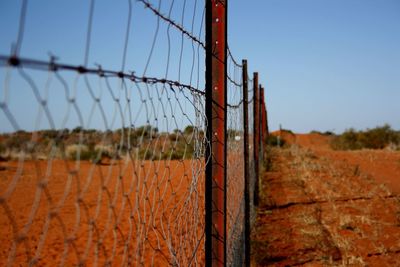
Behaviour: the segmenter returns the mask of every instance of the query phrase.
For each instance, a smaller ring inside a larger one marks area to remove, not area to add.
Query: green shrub
[[[284,132],[294,135],[294,132],[292,130],[286,129],[281,129],[281,132]]]
[[[323,135],[331,136],[336,135],[331,131],[327,131],[323,132]]]
[[[322,135],[331,136],[335,134],[331,131],[328,131],[322,132],[315,130],[313,130],[309,133],[314,134],[318,134]]]
[[[141,147],[138,153],[138,155],[140,160],[149,160],[157,157],[154,156],[154,154],[153,149],[151,147],[149,148],[148,149],[146,145],[145,147]]]
[[[143,137],[143,139],[152,139],[157,137],[158,135],[158,128],[154,127],[153,127],[150,125],[143,125],[145,126],[141,126],[135,129],[133,133],[134,136]]]
[[[391,129],[389,125],[383,125],[385,126],[375,128],[367,131],[361,134],[360,139],[361,143],[367,148],[374,149],[381,149],[387,146],[392,143],[394,144],[398,144],[399,142],[398,134],[394,131]]]
[[[278,146],[278,136],[273,135],[269,134],[271,135],[268,135],[267,140],[267,145],[270,146],[274,147]],[[286,143],[286,141],[282,138],[280,138],[280,145],[281,147],[285,145]]]
[[[176,133],[170,133],[168,136],[169,139],[172,143],[177,142],[185,142],[183,141],[184,139],[184,135],[183,137],[182,133],[178,133],[180,132]]]
[[[171,159],[175,160],[186,159],[190,159],[193,157],[194,151],[194,147],[190,144],[186,145],[180,144],[177,146],[172,150]]]
[[[73,144],[75,145],[71,145],[67,146],[66,151],[67,152],[65,152],[68,159],[75,160],[84,160],[82,161],[91,160],[95,160],[97,155],[95,151],[88,148],[88,146],[80,144]]]
[[[0,154],[1,154],[5,152],[6,152],[6,146],[2,143],[0,143]]]
[[[102,158],[106,158],[110,159],[115,158],[113,159],[119,158],[118,154],[115,148],[109,145],[97,145],[92,149],[90,149],[88,150],[93,152],[91,156],[90,155],[90,160],[94,163],[101,163]]]
[[[22,150],[26,148],[31,139],[31,135],[27,133],[20,131],[13,134],[8,135],[8,137],[4,143],[4,146],[9,149],[12,150]]]
[[[181,140],[161,153],[161,159],[164,160],[170,159],[173,160],[189,159],[193,158],[195,150],[193,142],[187,143],[182,138]],[[158,158],[159,157],[154,158],[157,160]]]
[[[362,145],[360,141],[360,134],[353,129],[351,128],[347,130],[344,133],[333,138],[331,142],[331,147],[336,150],[352,150],[361,149]]]
[[[331,147],[336,150],[354,150],[366,148],[369,149],[382,149],[392,144],[399,145],[400,141],[399,133],[391,129],[390,125],[384,125],[372,129],[368,129],[365,131],[357,131],[351,128],[347,130],[342,134],[334,137],[331,143]]]
[[[42,138],[47,139],[54,139],[59,136],[59,131],[50,129],[48,130],[44,130],[40,131],[40,133],[42,137]]]
[[[188,135],[193,133],[195,129],[195,127],[191,125],[187,125],[189,126],[186,126],[183,132],[184,132],[184,134]]]

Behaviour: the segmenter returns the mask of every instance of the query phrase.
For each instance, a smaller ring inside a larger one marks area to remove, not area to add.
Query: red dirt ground
[[[16,161],[1,162],[0,185],[0,266],[6,266],[8,261],[13,266],[28,266],[28,262],[36,262],[38,266],[74,266],[79,265],[92,266],[109,264],[111,266],[163,266],[175,263],[170,254],[176,255],[178,261],[186,264],[203,262],[203,240],[202,235],[204,211],[203,184],[204,179],[200,174],[197,186],[192,179],[192,164],[200,164],[195,169],[201,167],[202,162],[186,160],[182,161],[153,161],[137,162],[126,164],[121,160],[107,166],[94,165],[89,162],[82,161],[78,167],[73,161],[53,160],[55,161],[24,161],[21,166]],[[6,191],[15,186],[10,195]],[[189,254],[198,249],[197,255]]]
[[[78,161],[58,160],[42,160],[0,161],[0,266],[27,266],[31,263],[37,266],[179,266],[204,266],[204,160],[158,161],[108,160],[107,164],[97,165],[87,161]],[[230,235],[229,247],[239,236],[231,234],[241,210],[237,203],[241,203],[243,183],[243,158],[231,153],[227,158],[230,167],[228,176],[237,183],[230,183],[228,189],[228,208],[227,231]],[[228,260],[232,260],[234,255],[228,254]]]
[[[347,152],[329,150],[329,137],[316,134],[308,135],[296,135],[284,133],[288,135],[287,142],[292,145],[284,149],[273,149],[272,154],[272,169],[266,173],[262,182],[262,196],[257,219],[252,233],[253,263],[258,266],[400,266],[400,153],[391,151],[375,151],[367,150]]]

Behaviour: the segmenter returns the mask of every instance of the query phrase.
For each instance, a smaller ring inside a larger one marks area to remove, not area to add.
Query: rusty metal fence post
[[[207,138],[211,143],[207,150],[206,158],[211,158],[206,166],[205,199],[206,216],[205,221],[205,248],[206,266],[226,266],[226,159],[226,76],[227,41],[226,34],[227,30],[226,26],[226,0],[206,0],[206,115],[208,123],[207,132]]]
[[[266,103],[264,103],[265,107],[265,116],[266,130],[266,134],[267,138],[269,136],[269,132],[268,119],[268,112],[267,108]]]
[[[260,122],[261,130],[261,139],[260,141],[262,145],[261,153],[262,157],[264,153],[263,150],[265,148],[266,142],[266,128],[267,130],[266,123],[265,105],[264,98],[264,87],[262,86],[260,86],[260,104],[261,124]]]
[[[254,122],[253,120],[254,128],[254,138],[253,136],[254,144],[253,143],[254,150],[254,158],[255,176],[254,195],[254,199],[253,201],[255,206],[258,206],[259,200],[259,165],[259,154],[260,136],[259,113],[260,108],[259,107],[259,92],[258,77],[258,73],[256,72],[254,73],[253,74],[253,94],[254,92],[253,101],[254,101],[253,105],[253,109],[254,115],[253,114]]]
[[[263,109],[263,87],[260,83],[259,88],[259,123],[258,123],[260,128],[259,129],[259,166],[260,170],[262,165],[263,165],[264,157],[264,132],[264,124],[263,120],[264,116]]]
[[[244,220],[245,242],[244,246],[245,248],[245,266],[250,267],[250,183],[249,160],[249,143],[248,106],[248,79],[247,64],[247,60],[243,60],[242,63],[243,68],[242,71],[243,97],[243,113],[244,135],[244,171],[245,177],[244,190],[245,212]]]

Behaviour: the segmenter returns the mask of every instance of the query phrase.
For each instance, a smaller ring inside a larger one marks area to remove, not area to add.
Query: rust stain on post
[[[254,111],[254,129],[254,139],[253,137],[254,143],[254,157],[255,175],[254,196],[254,205],[258,207],[259,199],[259,161],[260,139],[260,105],[259,101],[260,97],[259,96],[258,73],[256,71],[253,75],[254,105],[253,103]]]
[[[206,240],[205,244],[206,248],[206,266],[226,266],[226,155],[226,63],[226,1],[216,0],[208,0],[206,4],[206,111],[208,124],[207,131],[207,136],[211,143],[207,155],[210,160],[206,167]]]
[[[264,98],[264,87],[261,86],[260,89],[260,101],[261,105],[260,109],[261,115],[261,143],[262,141],[264,148],[266,144],[266,139],[267,135],[266,132],[267,128],[266,123],[265,103]],[[263,153],[263,151],[259,152],[262,153]]]
[[[248,118],[249,120],[248,112],[249,114],[248,105],[248,79],[247,64],[247,60],[243,60],[242,63],[243,68],[242,71],[243,97],[243,115],[244,137],[244,171],[245,175],[244,192],[245,208],[244,225],[245,237],[244,241],[245,251],[245,258],[244,262],[246,267],[250,267],[250,257],[251,253],[250,236],[251,231],[250,228],[250,189],[249,154],[249,123]]]

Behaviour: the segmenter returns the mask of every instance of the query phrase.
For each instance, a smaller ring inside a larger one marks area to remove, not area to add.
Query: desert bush
[[[323,135],[331,136],[336,135],[331,131],[327,131],[323,132]]]
[[[294,132],[292,130],[286,129],[281,129],[281,132],[284,133],[284,132],[294,135]]]
[[[322,135],[331,136],[335,134],[331,131],[327,131],[323,132],[315,130],[313,130],[309,133],[314,134],[318,134]]]
[[[179,148],[175,148],[177,149],[173,149],[172,152],[171,156],[171,160],[178,160],[190,158],[189,157],[188,153],[185,152],[185,149]]]
[[[278,136],[272,135],[270,133],[266,139],[267,145],[270,146],[274,147],[278,146]],[[282,138],[280,138],[280,146],[284,146],[286,143],[286,141]]]
[[[94,163],[97,164],[101,163],[103,158],[107,158],[109,159],[114,158],[118,158],[117,151],[110,145],[96,145],[92,148],[89,147],[89,153],[85,153],[86,160],[91,160],[93,164]]]
[[[189,126],[186,126],[183,132],[184,132],[184,134],[188,135],[193,133],[195,129],[195,127],[191,125],[187,125]]]
[[[334,137],[331,142],[331,147],[336,150],[354,150],[366,148],[367,149],[382,149],[390,145],[399,145],[400,141],[400,137],[398,132],[394,131],[390,126],[386,124],[386,125],[377,127],[372,129],[368,129],[364,131],[357,131],[351,128],[347,130],[342,134]]]
[[[54,139],[58,136],[59,132],[56,130],[48,129],[50,130],[45,130],[39,131],[39,133],[43,139]]]
[[[25,152],[26,155],[34,152],[41,155],[48,155],[51,151],[52,157],[63,158],[64,152],[66,158],[73,160],[84,160],[90,160],[94,162],[99,162],[103,157],[114,158],[119,157],[119,152],[126,152],[133,153],[137,159],[155,160],[172,158],[173,159],[188,159],[193,157],[195,149],[195,142],[204,136],[204,132],[192,126],[185,127],[184,131],[177,129],[172,132],[159,133],[158,129],[150,125],[146,125],[136,128],[123,128],[113,131],[100,131],[78,127],[71,130],[66,129],[56,130],[40,130],[37,142],[31,142],[32,132],[17,132],[10,134],[0,134],[1,139],[0,154]],[[159,142],[154,143],[155,137],[160,137],[164,146]],[[146,146],[151,146],[147,150]]]
[[[21,150],[25,148],[30,141],[31,137],[31,135],[27,133],[23,132],[17,132],[6,136],[5,142],[3,143],[6,148],[10,150]]]
[[[141,126],[135,129],[133,135],[139,137],[143,137],[143,139],[152,139],[158,136],[158,128],[154,127],[153,127],[150,125],[143,125],[145,126]]]
[[[381,149],[389,145],[390,143],[397,144],[399,143],[399,139],[398,134],[394,131],[393,131],[389,125],[383,125],[385,126],[375,128],[367,131],[360,134],[360,140],[364,147],[372,149]]]
[[[66,151],[65,152],[68,159],[75,160],[92,160],[96,158],[96,154],[94,150],[90,150],[88,147],[88,146],[80,144],[74,144],[66,147]]]
[[[116,149],[113,146],[109,145],[97,145],[94,147],[94,151],[96,155],[100,155],[100,157],[116,158],[118,156],[117,153]]]
[[[330,144],[333,149],[338,150],[354,150],[361,149],[362,145],[359,139],[360,139],[359,133],[352,128],[350,128],[340,135],[337,136],[332,139],[331,144]]]
[[[73,128],[71,132],[74,133],[81,133],[79,132],[83,131],[83,127],[79,126],[75,127],[74,130]]]
[[[165,160],[168,159],[174,160],[189,159],[193,158],[194,153],[195,151],[194,147],[192,143],[187,144],[183,142],[178,142],[176,145],[171,147],[167,150],[163,151],[161,155],[161,159]]]
[[[6,146],[2,143],[0,143],[0,154],[1,154],[5,153],[7,149],[6,150]]]
[[[147,148],[147,145],[146,147],[142,147],[139,149],[138,156],[140,160],[149,160],[155,158],[156,158],[154,154],[154,150],[153,152],[152,148]]]
[[[184,137],[182,133],[180,132],[173,132],[175,133],[171,133],[168,135],[168,139],[172,142],[174,143],[175,142],[184,142]]]
[[[172,133],[168,135],[168,139],[172,142],[173,142],[177,140],[177,134],[176,133]]]

